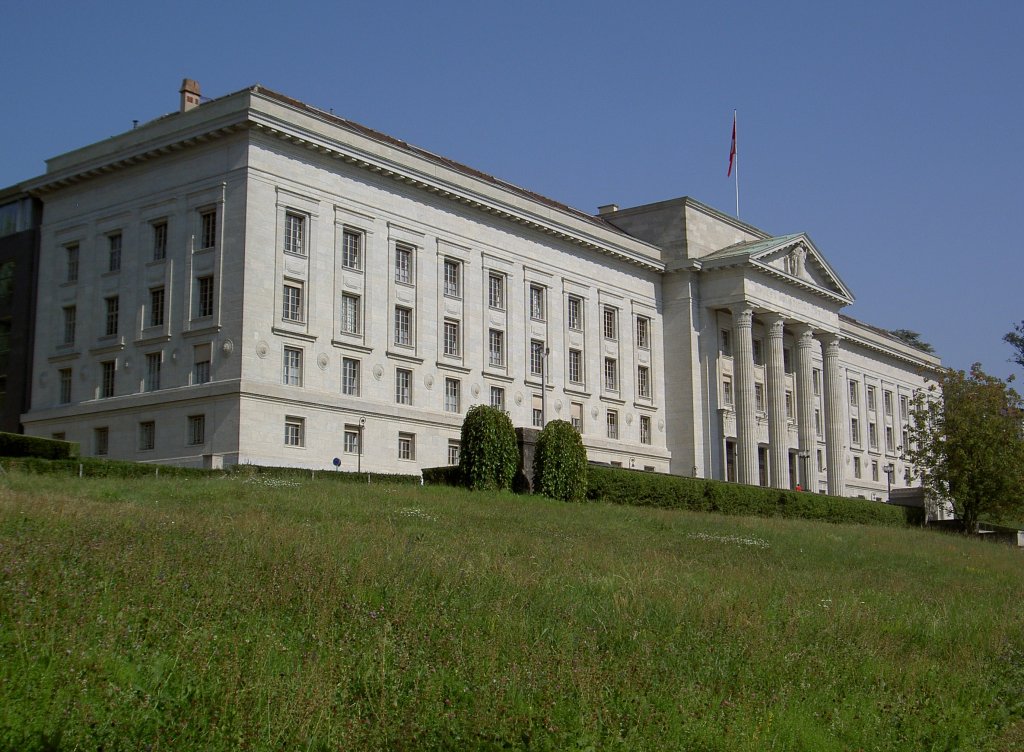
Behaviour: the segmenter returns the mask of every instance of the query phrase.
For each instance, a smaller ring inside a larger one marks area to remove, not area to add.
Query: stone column
[[[755,404],[755,386],[752,337],[753,310],[743,304],[733,309],[733,351],[735,386],[736,420],[738,447],[738,481],[750,485],[759,485]]]
[[[788,437],[787,422],[785,410],[785,377],[783,339],[784,322],[782,317],[776,314],[771,314],[765,319],[768,326],[768,344],[766,365],[767,387],[767,401],[769,425],[769,446],[770,480],[771,486],[784,489],[789,488]]]
[[[844,472],[844,462],[845,456],[843,439],[846,429],[843,406],[844,398],[844,391],[839,363],[839,335],[830,333],[822,336],[824,369],[824,393],[826,404],[826,426],[827,489],[830,495],[841,496],[845,495]]]
[[[817,437],[815,422],[815,410],[816,402],[813,389],[813,356],[817,348],[812,328],[805,324],[800,324],[793,328],[797,338],[796,360],[797,376],[797,415],[799,442],[798,473],[799,483],[803,485],[804,489],[816,493],[818,489],[818,483],[816,457]]]

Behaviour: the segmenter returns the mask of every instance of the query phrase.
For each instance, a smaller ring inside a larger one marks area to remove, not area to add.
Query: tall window
[[[603,337],[612,341],[617,339],[617,309],[611,306],[604,306],[602,310],[603,330]]]
[[[752,357],[754,365],[764,365],[763,348],[763,341],[760,339],[752,339]]]
[[[651,321],[648,317],[638,316],[636,322],[637,347],[643,349],[650,349],[650,333]]]
[[[577,432],[582,434],[583,430],[583,407],[582,403],[574,402],[571,405],[570,417],[572,426]]]
[[[164,325],[165,317],[165,287],[158,287],[150,289],[150,307],[149,326],[155,327]]]
[[[637,369],[637,392],[639,397],[649,399],[651,395],[650,370],[648,366],[640,365]]]
[[[300,447],[304,446],[305,418],[294,416],[286,416],[285,421],[285,433],[284,442],[286,446]]]
[[[570,383],[583,384],[583,370],[582,351],[575,349],[570,349],[568,353],[568,375]]]
[[[411,396],[412,374],[411,370],[399,368],[395,370],[395,402],[398,404],[410,405],[412,403]]]
[[[871,420],[868,425],[868,436],[870,448],[877,449],[878,445],[877,424]]]
[[[410,433],[399,433],[398,440],[398,459],[403,460],[415,460],[415,435]]]
[[[195,345],[193,349],[193,384],[200,384],[209,382],[211,377],[211,344],[207,344]]]
[[[162,353],[158,352],[156,353],[150,353],[146,355],[146,364],[145,391],[155,391],[160,389],[162,360]]]
[[[115,336],[118,332],[119,306],[119,296],[112,296],[105,299],[105,336]]]
[[[812,371],[812,386],[813,394],[816,396],[820,395],[821,389],[821,371],[815,367]]]
[[[413,276],[413,251],[412,247],[404,244],[397,244],[395,251],[395,281],[404,284],[411,284]]]
[[[814,412],[815,428],[817,436],[821,437],[823,432],[822,427],[822,421],[820,409],[816,408]]]
[[[892,426],[885,426],[885,437],[886,451],[891,453],[895,451],[894,436],[894,432]]]
[[[448,465],[453,466],[457,466],[460,461],[460,452],[461,446],[459,440],[449,440],[448,445]]]
[[[341,304],[341,328],[343,333],[352,334],[358,334],[360,331],[360,296],[349,293],[343,293]]]
[[[285,385],[298,386],[302,386],[302,361],[303,353],[301,349],[287,346],[284,348],[283,371],[283,382]]]
[[[120,270],[122,257],[122,236],[119,232],[108,235],[108,272],[116,272]]]
[[[531,318],[538,320],[545,320],[545,311],[544,288],[539,285],[531,284],[529,288],[529,296],[530,314]]]
[[[857,381],[851,380],[849,382],[849,400],[851,406],[857,406],[859,403],[859,385]]]
[[[460,335],[458,322],[448,320],[444,320],[444,355],[456,357],[460,354]]]
[[[765,396],[764,383],[758,382],[754,384],[755,404],[755,410],[758,412],[765,412]]]
[[[791,352],[790,348],[784,348],[783,352],[783,356],[784,372],[788,374],[793,372],[792,352]]]
[[[200,211],[200,249],[209,249],[215,247],[217,236],[217,213],[216,208],[209,208]]]
[[[108,454],[109,450],[109,429],[106,427],[99,427],[94,429],[94,436],[95,454],[98,456],[104,456]]]
[[[187,432],[189,445],[200,445],[205,443],[205,415],[193,415],[188,417]]]
[[[348,454],[360,454],[360,428],[356,425],[346,425],[344,431],[344,452]]]
[[[537,340],[531,340],[530,347],[530,372],[531,376],[539,377],[543,376],[544,346],[544,342]]]
[[[583,331],[583,299],[577,296],[569,295],[567,302],[567,316],[569,329],[579,331]]]
[[[862,472],[862,462],[860,457],[854,457],[853,462],[854,478],[861,478]]]
[[[726,374],[722,379],[722,404],[731,408],[734,402],[733,398],[732,377]]]
[[[79,245],[77,243],[65,246],[66,268],[66,274],[65,281],[70,283],[77,282],[79,274]]]
[[[792,420],[794,417],[794,413],[793,392],[788,390],[785,393],[785,412],[786,418]]]
[[[505,392],[504,388],[493,386],[491,386],[489,391],[490,397],[490,406],[503,411],[505,410]]]
[[[850,426],[851,442],[854,443],[859,444],[860,442],[859,419],[855,417],[851,419]]]
[[[100,398],[109,398],[114,396],[115,392],[116,361],[106,361],[101,363],[101,381]]]
[[[617,359],[606,357],[604,360],[604,386],[607,391],[618,391]]]
[[[505,309],[505,278],[502,274],[491,272],[488,276],[488,301],[489,307],[501,310]]]
[[[504,334],[501,330],[489,329],[489,365],[495,367],[502,367],[504,364]]]
[[[618,414],[616,410],[608,410],[606,413],[606,434],[608,439],[618,439]]]
[[[303,303],[302,298],[303,290],[301,284],[286,282],[283,286],[282,311],[282,319],[287,321],[298,322],[303,322]]]
[[[445,296],[460,297],[460,287],[461,265],[457,260],[446,258],[443,265],[443,288]]]
[[[869,411],[876,411],[876,388],[872,385],[867,385],[865,390],[866,400],[866,406]]]
[[[68,345],[73,345],[75,340],[76,330],[76,305],[63,307],[63,344]]]
[[[59,369],[59,400],[60,404],[70,404],[72,395],[72,368]]]
[[[543,428],[544,424],[544,402],[542,394],[535,394],[532,398],[532,423],[533,427]]]
[[[901,394],[900,398],[900,415],[902,420],[908,420],[909,416],[909,400],[907,396]]]
[[[394,333],[394,341],[396,345],[411,346],[412,313],[411,309],[400,306],[395,306]]]
[[[445,411],[457,413],[461,411],[461,385],[459,380],[454,378],[446,378],[445,381],[444,407]]]
[[[342,237],[342,267],[354,270],[361,270],[362,256],[362,248],[363,234],[352,230],[344,229]]]
[[[213,315],[214,281],[213,276],[202,276],[197,279],[198,296],[198,317],[208,317]]]
[[[648,445],[652,443],[652,425],[650,416],[642,415],[640,418],[639,429],[640,427],[640,442]]]
[[[356,359],[345,357],[342,361],[342,394],[350,396],[359,396],[360,390],[360,361]]]
[[[284,226],[284,252],[300,255],[306,255],[305,238],[306,234],[305,230],[306,218],[296,213],[286,212]]]
[[[893,412],[893,392],[888,390],[883,392],[883,398],[884,412],[886,416],[892,416]]]
[[[732,357],[731,342],[731,332],[727,329],[721,329],[719,334],[720,336],[720,351],[722,356],[728,357]]]
[[[168,235],[168,225],[166,220],[162,220],[151,223],[153,246],[152,259],[157,262],[166,258]]]
[[[139,422],[139,451],[146,451],[155,449],[155,422],[150,421]]]

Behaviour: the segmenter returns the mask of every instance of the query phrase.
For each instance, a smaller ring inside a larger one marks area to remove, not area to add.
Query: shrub
[[[463,485],[459,466],[438,466],[440,467],[425,468],[421,471],[425,485],[436,485],[459,486]]]
[[[78,443],[11,433],[0,432],[0,457],[37,457],[47,459],[65,459],[77,457],[79,452],[79,447]]]
[[[459,469],[464,485],[471,489],[508,489],[517,470],[519,458],[515,431],[508,416],[496,408],[484,405],[476,405],[468,411],[462,426]]]
[[[585,498],[587,490],[587,463],[586,452],[579,434],[568,421],[556,420],[547,424],[540,433],[537,441],[534,465],[534,489],[547,497],[569,501],[580,501]]]

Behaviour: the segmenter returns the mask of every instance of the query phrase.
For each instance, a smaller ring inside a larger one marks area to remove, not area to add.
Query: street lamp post
[[[359,443],[357,457],[357,473],[361,473],[361,458],[363,446],[364,429],[366,422],[366,417],[361,417],[359,421]]]
[[[893,477],[895,468],[894,464],[890,462],[884,469],[886,473],[887,477],[887,503],[891,501],[891,490]]]
[[[800,479],[803,490],[808,491],[808,475],[807,470],[810,457],[810,450],[803,450],[798,452],[798,457],[801,461],[801,470]]]

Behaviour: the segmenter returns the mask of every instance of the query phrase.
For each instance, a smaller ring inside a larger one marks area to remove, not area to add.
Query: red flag
[[[731,174],[736,154],[736,114],[734,111],[734,119],[732,129],[732,136],[729,157],[729,161],[727,173],[727,177],[731,176]]]

